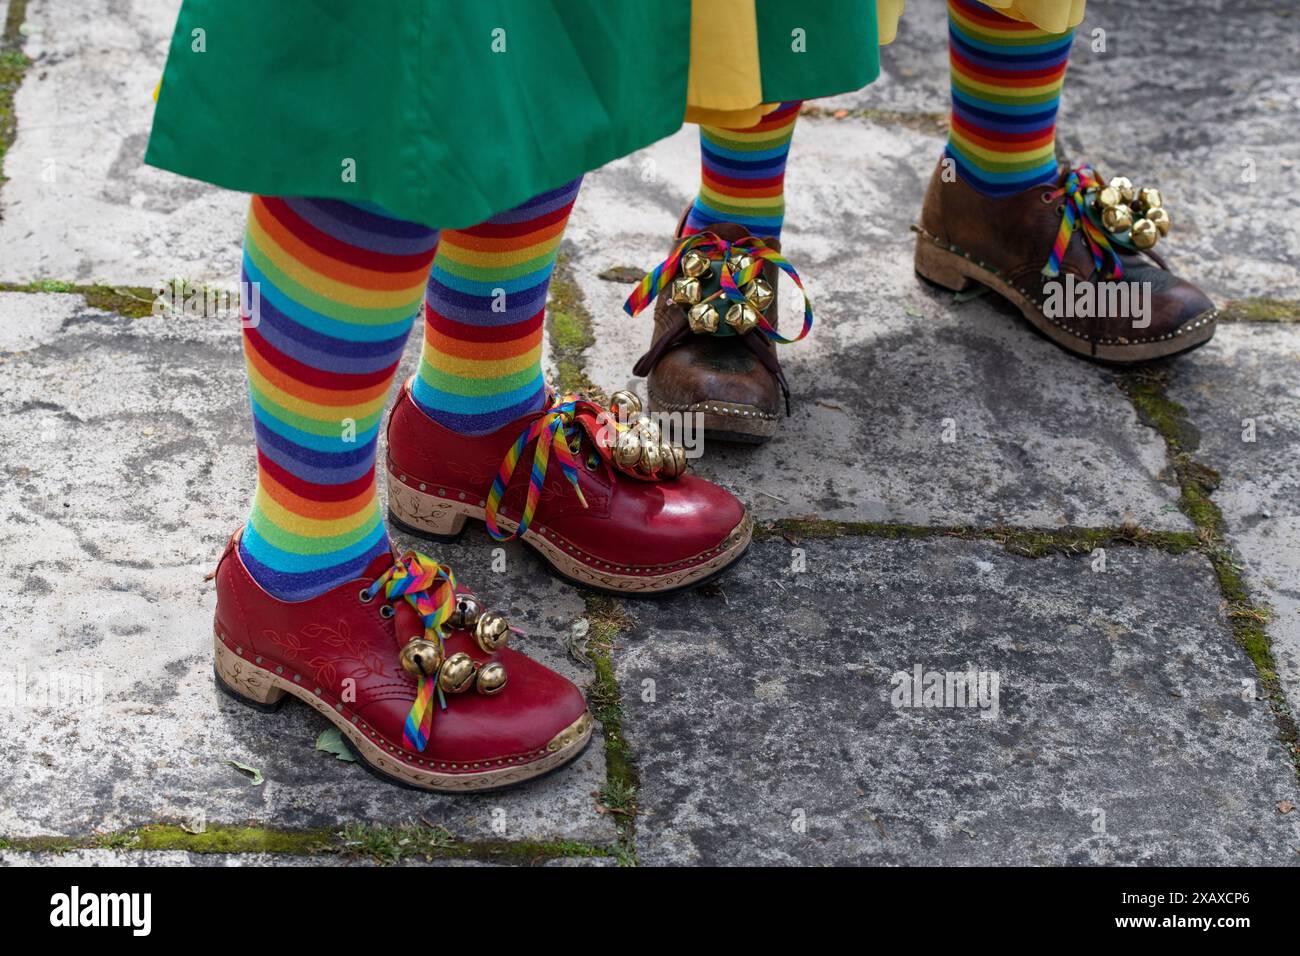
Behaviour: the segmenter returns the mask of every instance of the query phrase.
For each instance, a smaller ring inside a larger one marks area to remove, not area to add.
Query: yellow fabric
[[[979,0],[984,4],[1013,19],[1030,22],[1040,29],[1053,34],[1063,33],[1079,24],[1082,20],[1085,12],[1086,0]]]
[[[876,0],[876,6],[879,40],[880,45],[886,45],[892,42],[896,38],[898,22],[904,10],[905,0]]]
[[[762,104],[757,24],[755,0],[692,0],[686,122],[733,128],[747,128],[756,124],[771,107]]]
[[[732,129],[745,129],[755,125],[778,104],[762,104],[755,0],[692,0],[692,12],[686,122]],[[891,42],[895,37],[905,0],[876,0],[881,45]]]

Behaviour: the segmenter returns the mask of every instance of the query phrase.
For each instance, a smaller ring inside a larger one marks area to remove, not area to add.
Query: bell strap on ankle
[[[363,599],[372,600],[382,590],[387,601],[396,602],[404,599],[417,614],[424,628],[423,642],[410,641],[407,648],[417,643],[427,643],[429,648],[418,648],[429,656],[425,668],[416,667],[413,674],[417,679],[417,695],[404,725],[404,745],[422,752],[427,745],[432,721],[432,697],[436,690],[441,708],[446,709],[446,702],[437,680],[438,670],[445,658],[444,627],[454,611],[456,603],[454,571],[426,555],[410,550],[398,560],[363,592]],[[412,655],[404,647],[402,658],[403,668],[411,672],[406,659]]]
[[[586,466],[593,470],[600,464],[641,480],[656,481],[678,477],[686,468],[685,451],[680,445],[663,441],[658,425],[641,415],[640,400],[629,392],[615,392],[609,409],[579,395],[549,396],[547,408],[525,428],[505,455],[485,502],[485,523],[492,537],[503,542],[524,534],[533,522],[552,452],[582,506],[588,507],[578,479],[578,457],[587,445]],[[503,532],[498,523],[499,509],[506,490],[528,446],[534,447],[526,496],[521,518],[514,533]]]
[[[1171,219],[1158,190],[1148,187],[1136,189],[1127,177],[1114,177],[1107,184],[1091,165],[1083,164],[1069,171],[1058,188],[1044,193],[1044,201],[1051,202],[1063,197],[1062,221],[1048,260],[1041,273],[1049,278],[1058,276],[1069,242],[1076,229],[1081,229],[1091,254],[1095,269],[1108,279],[1121,279],[1124,273],[1120,250],[1146,253],[1160,265],[1161,261],[1151,250],[1161,237],[1167,235],[1171,227]]]
[[[664,261],[643,277],[624,304],[624,309],[631,317],[639,314],[672,282],[672,300],[684,308],[691,330],[701,334],[744,335],[757,328],[770,341],[787,344],[803,339],[811,329],[813,318],[811,303],[797,273],[787,259],[760,238],[749,236],[732,243],[711,232],[702,232],[684,238]],[[799,289],[804,301],[803,326],[794,338],[783,337],[764,315],[774,298],[773,291],[761,274],[769,261],[787,274]],[[718,287],[706,294],[702,284],[712,277],[717,264]],[[726,311],[721,316],[717,308],[726,305]]]

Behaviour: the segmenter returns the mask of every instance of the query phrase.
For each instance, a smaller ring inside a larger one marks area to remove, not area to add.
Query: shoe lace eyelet
[[[373,600],[373,596],[368,589],[362,589],[359,593],[358,597],[360,602],[364,604],[368,604]]]
[[[1041,201],[1046,204],[1052,202],[1054,198],[1053,192],[1049,191],[1045,191],[1040,194]]]
[[[391,619],[395,614],[395,610],[392,605],[385,604],[380,607],[380,616],[386,619]]]

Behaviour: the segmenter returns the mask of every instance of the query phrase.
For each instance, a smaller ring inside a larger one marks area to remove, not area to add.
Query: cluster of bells
[[[686,469],[685,449],[679,444],[664,440],[659,425],[643,414],[641,401],[634,393],[620,389],[611,396],[610,408],[619,418],[629,423],[629,427],[619,433],[617,440],[611,447],[611,455],[616,464],[625,469],[636,471],[648,477],[671,479],[681,475]]]
[[[1128,232],[1132,245],[1140,250],[1152,249],[1160,237],[1167,235],[1171,227],[1169,212],[1163,207],[1162,198],[1157,189],[1149,187],[1136,190],[1129,179],[1121,176],[1111,179],[1108,185],[1097,191],[1095,207],[1104,228],[1112,234],[1121,235]]]
[[[402,649],[399,657],[402,668],[415,678],[436,678],[438,686],[445,694],[460,694],[474,687],[480,694],[491,695],[501,692],[507,682],[507,672],[502,664],[495,662],[481,664],[462,651],[444,658],[439,642],[418,637],[410,640]],[[484,653],[493,653],[507,645],[510,631],[508,623],[500,613],[484,609],[472,595],[459,595],[449,622],[456,630],[472,629],[475,640]]]
[[[719,311],[712,298],[702,301],[701,283],[712,276],[712,261],[707,254],[692,248],[684,254],[680,262],[681,275],[673,280],[671,292],[672,301],[686,309],[689,326],[694,333],[712,334],[717,332],[720,322]],[[722,320],[738,334],[750,332],[758,323],[760,314],[766,311],[774,296],[773,287],[760,275],[740,289],[747,301],[731,303]],[[737,273],[752,265],[752,257],[742,251],[731,256],[728,263],[732,272]]]

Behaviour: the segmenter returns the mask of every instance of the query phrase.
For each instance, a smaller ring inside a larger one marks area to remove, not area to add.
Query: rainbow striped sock
[[[376,444],[381,417],[403,348],[416,315],[437,238],[437,231],[391,218],[376,207],[334,200],[284,199],[256,196],[252,199],[244,248],[243,281],[256,284],[260,301],[256,321],[245,321],[243,341],[257,444],[258,476],[255,501],[240,543],[241,557],[256,581],[276,598],[295,601],[313,597],[356,576],[388,545],[375,488]]]
[[[581,177],[469,229],[442,231],[425,298],[425,337],[423,355],[411,394],[416,404],[443,426],[463,434],[486,434],[542,406],[546,388],[540,363],[545,302],[559,244],[581,184]]]
[[[752,128],[739,130],[700,126],[702,174],[700,190],[688,214],[683,232],[687,235],[708,230],[715,223],[732,222],[743,226],[756,236],[779,238],[784,218],[784,178],[787,159],[801,100],[781,104]]]
[[[954,160],[960,177],[983,195],[1006,196],[1039,184],[1054,183],[1059,176],[1055,154],[1055,127],[1060,95],[1074,33],[1050,34],[1027,22],[1011,19],[974,0],[948,0],[952,97],[950,136],[944,154]]]

